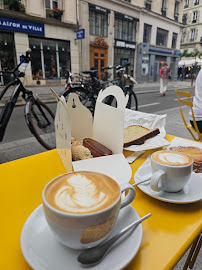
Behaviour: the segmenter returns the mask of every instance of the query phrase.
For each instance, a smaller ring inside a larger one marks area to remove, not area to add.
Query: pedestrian
[[[165,93],[167,89],[167,85],[170,72],[170,69],[167,63],[168,62],[163,62],[162,69],[161,67],[160,74],[161,74],[160,77],[160,94],[161,96],[165,96]]]
[[[193,105],[192,110],[193,108],[194,116],[199,130],[202,134],[202,70],[201,68],[196,79],[195,88],[195,95],[193,99]],[[191,125],[195,128],[194,125],[192,117],[191,110],[189,114],[190,117],[189,117]]]

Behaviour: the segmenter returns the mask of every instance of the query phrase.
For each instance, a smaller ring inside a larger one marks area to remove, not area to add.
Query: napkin
[[[132,125],[140,125],[151,130],[155,128],[159,128],[160,132],[160,134],[156,136],[145,141],[144,144],[140,145],[132,145],[128,147],[123,148],[130,151],[142,151],[154,149],[169,145],[169,142],[164,138],[166,135],[165,127],[166,121],[166,116],[168,115],[159,115],[144,113],[127,109],[125,110],[124,121],[124,128],[125,128]]]

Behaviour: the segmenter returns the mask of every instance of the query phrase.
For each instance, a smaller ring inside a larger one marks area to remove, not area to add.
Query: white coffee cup
[[[188,182],[190,178],[193,167],[193,159],[185,154],[173,151],[160,150],[152,154],[151,158],[152,178],[151,176],[150,186],[152,190],[158,192],[162,190],[168,192],[178,192],[182,190]]]
[[[55,237],[64,245],[74,249],[84,249],[96,246],[106,238],[112,230],[116,222],[120,209],[128,205],[134,200],[136,193],[134,187],[128,183],[120,185],[114,180],[106,175],[94,172],[83,172],[74,172],[61,175],[53,179],[44,187],[42,195],[44,213],[48,224]],[[127,190],[129,191],[125,197],[120,195]],[[94,199],[98,197],[98,202]],[[86,187],[87,191],[88,195],[86,195]],[[70,212],[66,212],[67,208]],[[103,183],[106,183],[106,188]],[[106,208],[104,203],[106,203]]]

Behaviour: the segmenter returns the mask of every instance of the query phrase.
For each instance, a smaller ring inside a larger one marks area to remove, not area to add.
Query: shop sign
[[[84,39],[85,37],[85,29],[80,29],[76,31],[76,39]]]
[[[14,20],[14,19],[0,17],[0,29],[2,29],[14,31],[29,33],[41,35],[44,35],[44,26],[45,25],[41,24],[30,22],[18,20]]]
[[[136,48],[136,44],[128,43],[124,41],[116,40],[115,45],[117,47],[126,48],[131,49],[135,49]]]
[[[107,9],[102,7],[91,4],[89,4],[89,8],[92,10],[95,10],[102,13],[110,13],[110,10]]]

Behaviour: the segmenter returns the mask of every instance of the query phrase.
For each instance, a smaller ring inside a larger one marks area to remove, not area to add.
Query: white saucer
[[[191,177],[188,183],[182,191],[174,193],[165,192],[163,191],[157,192],[153,191],[150,187],[150,183],[149,181],[142,184],[138,185],[138,188],[148,195],[156,199],[166,202],[180,204],[184,204],[193,203],[202,200],[202,177],[193,172],[192,171]],[[143,166],[136,172],[134,177],[135,181],[135,183],[138,183],[149,175],[152,175],[151,167],[152,166],[148,165],[147,166]]]
[[[21,249],[24,257],[28,263],[33,269],[42,270],[57,270],[55,269],[65,270],[69,269],[74,270],[84,269],[84,267],[76,260],[81,251],[71,249],[64,246],[57,241],[51,232],[45,219],[42,205],[38,206],[28,218],[23,227],[21,234]],[[108,269],[112,270],[121,269],[127,265],[134,257],[138,251],[142,240],[142,225],[140,224],[136,229],[131,231],[126,237],[124,237],[115,243],[114,246],[100,263],[96,265],[87,267],[85,265],[85,269],[98,270]],[[121,210],[115,227],[111,235],[112,235],[119,231],[126,226],[138,219],[139,217],[135,209],[129,205]]]

